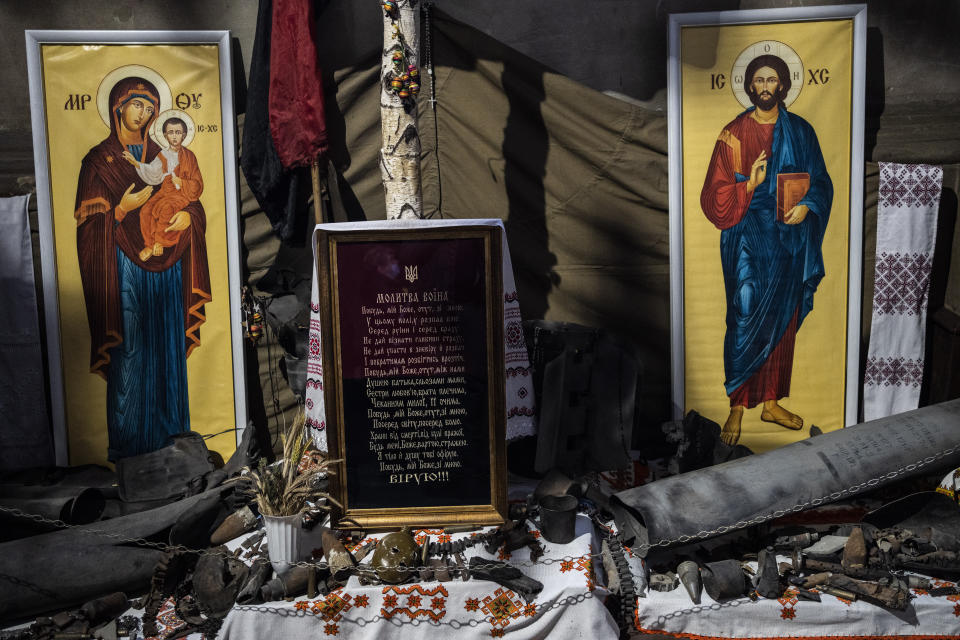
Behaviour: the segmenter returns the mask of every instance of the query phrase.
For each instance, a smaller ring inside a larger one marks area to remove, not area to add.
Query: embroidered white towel
[[[33,258],[28,217],[29,194],[10,198],[0,198],[0,271],[3,275],[3,284],[0,288],[0,413],[5,421],[0,433],[0,469],[8,470],[47,465],[53,463],[53,447],[47,415],[42,358],[34,280]]]
[[[918,408],[924,365],[925,326],[930,276],[934,252],[938,210],[942,184],[942,169],[936,165],[880,163],[876,258],[871,332],[864,378],[864,417],[867,421]]]

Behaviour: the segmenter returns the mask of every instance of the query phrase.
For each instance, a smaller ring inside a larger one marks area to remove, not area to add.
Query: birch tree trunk
[[[385,194],[387,219],[423,218],[423,210],[420,177],[420,143],[417,120],[416,91],[403,99],[391,85],[391,81],[409,72],[409,64],[419,68],[419,0],[394,0],[395,8],[390,12],[382,10],[385,3],[377,1],[383,12],[383,44],[381,71],[381,115],[382,147],[380,153],[380,165]],[[399,65],[393,60],[397,51],[404,55]]]

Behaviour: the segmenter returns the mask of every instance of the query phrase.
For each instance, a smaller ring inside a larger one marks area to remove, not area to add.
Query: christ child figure
[[[172,218],[190,203],[198,200],[203,190],[203,182],[195,154],[183,145],[187,130],[186,122],[177,117],[171,117],[162,124],[162,133],[168,144],[150,163],[139,162],[126,150],[122,156],[135,167],[141,179],[149,185],[161,185],[155,194],[142,206],[139,218],[145,248],[139,253],[139,258],[145,262],[153,256],[163,255],[164,248],[176,245],[183,231],[172,229]]]

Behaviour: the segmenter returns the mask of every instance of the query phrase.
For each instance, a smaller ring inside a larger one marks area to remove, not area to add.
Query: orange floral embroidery
[[[384,602],[380,612],[383,617],[387,619],[403,614],[412,620],[421,617],[429,618],[435,622],[439,622],[446,614],[445,605],[445,598],[450,595],[442,584],[431,589],[421,585],[417,584],[408,587],[390,586],[383,588]],[[432,597],[431,604],[434,610],[424,608],[420,608],[424,597]],[[407,595],[406,606],[398,607],[398,595]]]

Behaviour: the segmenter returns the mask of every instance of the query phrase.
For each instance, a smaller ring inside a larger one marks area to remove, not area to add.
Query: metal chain
[[[799,503],[789,508],[776,510],[768,514],[737,522],[733,524],[721,526],[711,530],[703,530],[691,535],[682,535],[670,540],[662,540],[655,543],[646,543],[635,547],[644,551],[656,547],[665,547],[677,543],[683,544],[730,532],[776,519],[792,513],[797,513],[809,508],[836,501],[848,495],[856,494],[863,490],[879,486],[882,482],[894,479],[902,475],[916,471],[960,450],[960,443],[949,448],[927,457],[920,461],[903,466],[898,469],[830,494]]]
[[[960,443],[921,460],[841,490],[797,504],[789,508],[776,510],[770,513],[716,528],[653,543],[643,543],[629,548],[633,553],[643,555],[652,548],[688,543],[756,525],[793,513],[834,501],[868,488],[874,488],[885,482],[926,467],[960,450]],[[192,549],[183,545],[172,545],[95,529],[83,529],[78,525],[71,525],[61,520],[50,519],[38,514],[27,513],[17,508],[0,506],[0,512],[65,529],[76,529],[85,534],[164,551],[231,558],[237,558],[233,553],[208,549]],[[509,565],[528,567],[576,561],[586,557],[599,559],[603,555],[599,553],[590,553],[577,556],[512,561]],[[291,566],[313,567],[324,569],[330,566],[324,561],[313,562],[299,561],[287,563]],[[412,566],[407,568],[412,572],[435,568],[426,566]],[[370,564],[358,564],[357,570],[373,571]],[[469,568],[497,568],[499,564],[475,565]]]

